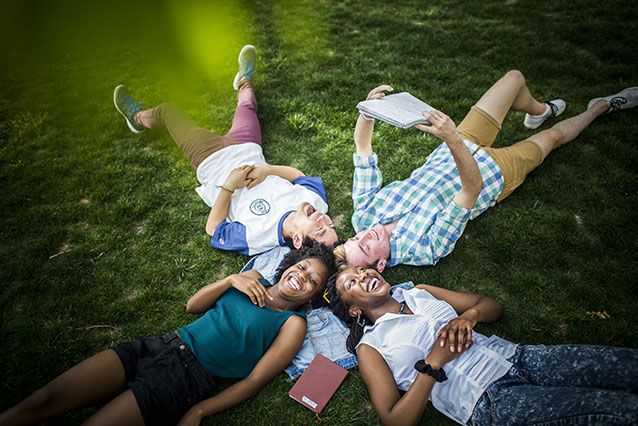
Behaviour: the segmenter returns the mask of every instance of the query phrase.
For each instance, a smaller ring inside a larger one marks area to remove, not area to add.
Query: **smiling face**
[[[377,270],[360,267],[349,267],[342,271],[339,275],[335,283],[336,288],[340,298],[349,306],[349,312],[351,316],[357,316],[361,311],[375,306],[387,300],[389,296],[390,286]]]
[[[346,259],[349,265],[366,267],[371,266],[376,268],[379,272],[383,271],[390,255],[390,232],[382,225],[377,225],[372,228],[358,233],[344,244],[345,248]]]
[[[338,241],[338,237],[331,219],[328,215],[320,212],[308,202],[305,202],[300,204],[297,210],[288,217],[290,221],[293,245],[297,249],[301,247],[304,237],[308,237],[316,241],[329,245],[333,245]]]
[[[294,302],[296,307],[308,302],[325,289],[325,286],[328,279],[328,269],[322,261],[316,258],[306,258],[289,267],[282,275],[277,285],[277,290],[280,296],[287,301]]]

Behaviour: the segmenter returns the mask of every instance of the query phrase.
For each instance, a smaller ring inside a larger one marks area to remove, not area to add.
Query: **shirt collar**
[[[282,246],[287,246],[283,236],[283,224],[285,220],[289,215],[295,211],[296,210],[291,210],[283,214],[279,221],[278,226],[278,235],[279,245]]]

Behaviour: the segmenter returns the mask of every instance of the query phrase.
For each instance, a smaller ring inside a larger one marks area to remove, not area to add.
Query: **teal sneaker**
[[[233,88],[238,91],[239,87],[239,83],[242,78],[245,77],[250,81],[252,81],[252,75],[255,70],[256,58],[256,51],[253,45],[245,45],[242,49],[238,57],[239,69],[234,79],[233,84]]]
[[[119,113],[123,115],[130,130],[134,133],[138,134],[142,132],[145,128],[134,120],[134,115],[145,108],[140,103],[133,99],[127,89],[123,85],[119,85],[115,88],[113,96],[114,104]]]

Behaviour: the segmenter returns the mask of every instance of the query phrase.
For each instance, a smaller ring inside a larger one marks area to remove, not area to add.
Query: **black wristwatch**
[[[438,369],[434,369],[431,365],[427,364],[424,360],[420,360],[415,363],[414,367],[419,373],[426,374],[434,378],[439,383],[446,381],[448,378],[443,368]]]

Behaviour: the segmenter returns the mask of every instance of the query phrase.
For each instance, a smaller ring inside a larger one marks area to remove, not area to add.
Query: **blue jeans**
[[[513,366],[506,375],[492,383],[478,401],[468,424],[473,425],[501,425],[524,424],[562,425],[602,424],[609,425],[638,425],[638,350],[614,347],[567,345],[549,346],[520,345],[511,359]]]

